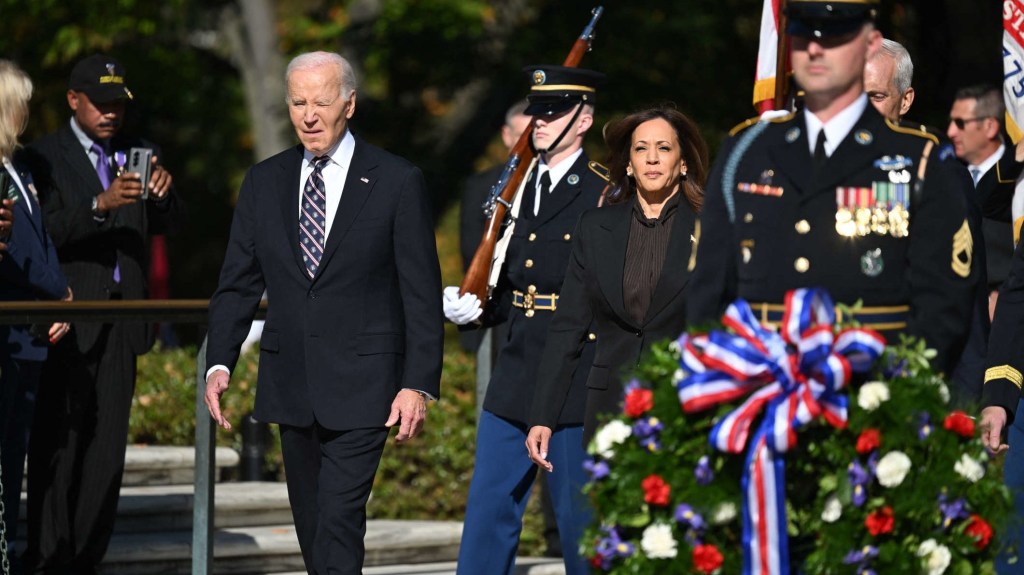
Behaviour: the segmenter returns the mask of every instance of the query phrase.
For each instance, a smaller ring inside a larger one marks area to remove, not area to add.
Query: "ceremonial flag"
[[[762,112],[774,109],[775,85],[777,70],[777,58],[779,42],[779,17],[781,0],[764,0],[763,5],[760,36],[760,40],[753,94],[753,104]]]
[[[1024,126],[1024,0],[1004,0],[1003,7],[1004,30],[1003,35],[1003,52],[1004,74],[1003,92],[1007,115],[1005,125],[1012,140],[1015,144],[1021,139],[1022,133],[1021,127]]]

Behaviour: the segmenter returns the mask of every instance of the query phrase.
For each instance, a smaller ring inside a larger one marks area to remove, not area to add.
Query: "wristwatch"
[[[100,222],[105,221],[106,215],[99,210],[98,201],[98,196],[93,196],[91,202],[91,209],[94,220]]]

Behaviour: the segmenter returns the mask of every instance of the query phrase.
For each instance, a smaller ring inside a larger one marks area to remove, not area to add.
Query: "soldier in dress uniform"
[[[970,185],[966,171],[953,159],[942,160],[937,153],[938,139],[924,131],[894,124],[870,106],[863,85],[864,62],[880,48],[881,35],[873,26],[877,0],[790,0],[787,10],[794,75],[805,94],[805,109],[771,121],[750,120],[737,127],[723,146],[709,179],[687,315],[691,325],[718,319],[725,306],[739,296],[747,300],[764,321],[780,321],[785,292],[798,287],[825,287],[836,301],[846,304],[864,303],[855,318],[893,341],[899,331],[919,336],[938,352],[933,365],[948,373],[957,360],[966,340],[978,271],[972,256],[973,239],[963,187]]]
[[[499,351],[478,424],[475,470],[470,487],[457,572],[466,575],[512,575],[523,515],[537,469],[523,453],[537,373],[551,317],[559,305],[559,295],[571,251],[573,231],[581,212],[596,206],[606,183],[603,168],[590,160],[582,148],[583,138],[592,125],[596,88],[604,75],[589,70],[556,66],[527,67],[532,83],[525,113],[533,117],[533,143],[539,161],[527,178],[498,284],[490,301],[483,307],[473,294],[459,295],[457,286],[445,288],[444,304],[446,318],[463,326],[479,319],[484,326],[508,322],[508,334]],[[578,543],[591,517],[582,489],[588,478],[582,466],[585,456],[582,441],[588,367],[593,361],[593,345],[588,345],[572,385],[552,439],[561,472],[548,477],[568,575],[588,573],[586,562],[578,553]]]

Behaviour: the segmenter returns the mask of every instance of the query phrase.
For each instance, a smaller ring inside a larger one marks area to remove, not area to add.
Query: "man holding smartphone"
[[[163,233],[178,219],[181,203],[171,184],[172,176],[158,162],[161,151],[151,142],[119,135],[128,102],[134,98],[125,81],[125,70],[117,60],[97,53],[78,62],[71,71],[67,101],[73,115],[65,126],[33,143],[28,150],[33,173],[43,181],[41,204],[63,270],[78,300],[126,300],[147,298],[148,236]],[[136,376],[136,356],[146,352],[153,344],[153,332],[143,322],[74,322],[72,332],[54,347],[43,369],[29,451],[27,572],[94,573],[107,549],[114,522],[124,464],[129,414]],[[144,180],[128,163],[133,147],[153,150],[149,180]]]

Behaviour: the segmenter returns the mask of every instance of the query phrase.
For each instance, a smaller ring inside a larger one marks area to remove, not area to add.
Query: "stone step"
[[[126,449],[125,470],[122,486],[161,485],[192,485],[194,481],[195,467],[195,447],[131,445]],[[224,470],[238,466],[240,458],[236,451],[227,447],[218,447],[215,452],[215,460],[218,470],[217,477],[220,477]]]
[[[363,575],[456,575],[457,562],[440,562],[425,564],[408,564],[372,567],[368,567],[363,570]],[[516,561],[514,575],[565,575],[564,565],[561,559],[557,559],[526,557],[518,557]],[[305,571],[295,571],[286,573],[270,574],[273,575],[307,575]]]
[[[191,530],[194,494],[192,485],[149,485],[122,488],[118,505],[118,513],[114,528],[116,533],[146,533],[164,531]],[[278,525],[293,522],[285,483],[276,482],[226,482],[217,484],[215,488],[215,525],[222,528],[248,526]],[[19,532],[25,534],[25,525],[27,496],[22,492],[20,520],[22,524]]]
[[[369,568],[410,564],[449,562],[456,560],[463,525],[458,522],[387,520],[370,520],[367,524],[365,565]],[[294,528],[290,525],[218,528],[214,536],[214,572],[218,574],[240,574],[302,572],[303,564]],[[191,572],[191,531],[115,534],[102,565],[103,575],[127,575],[186,574]]]

